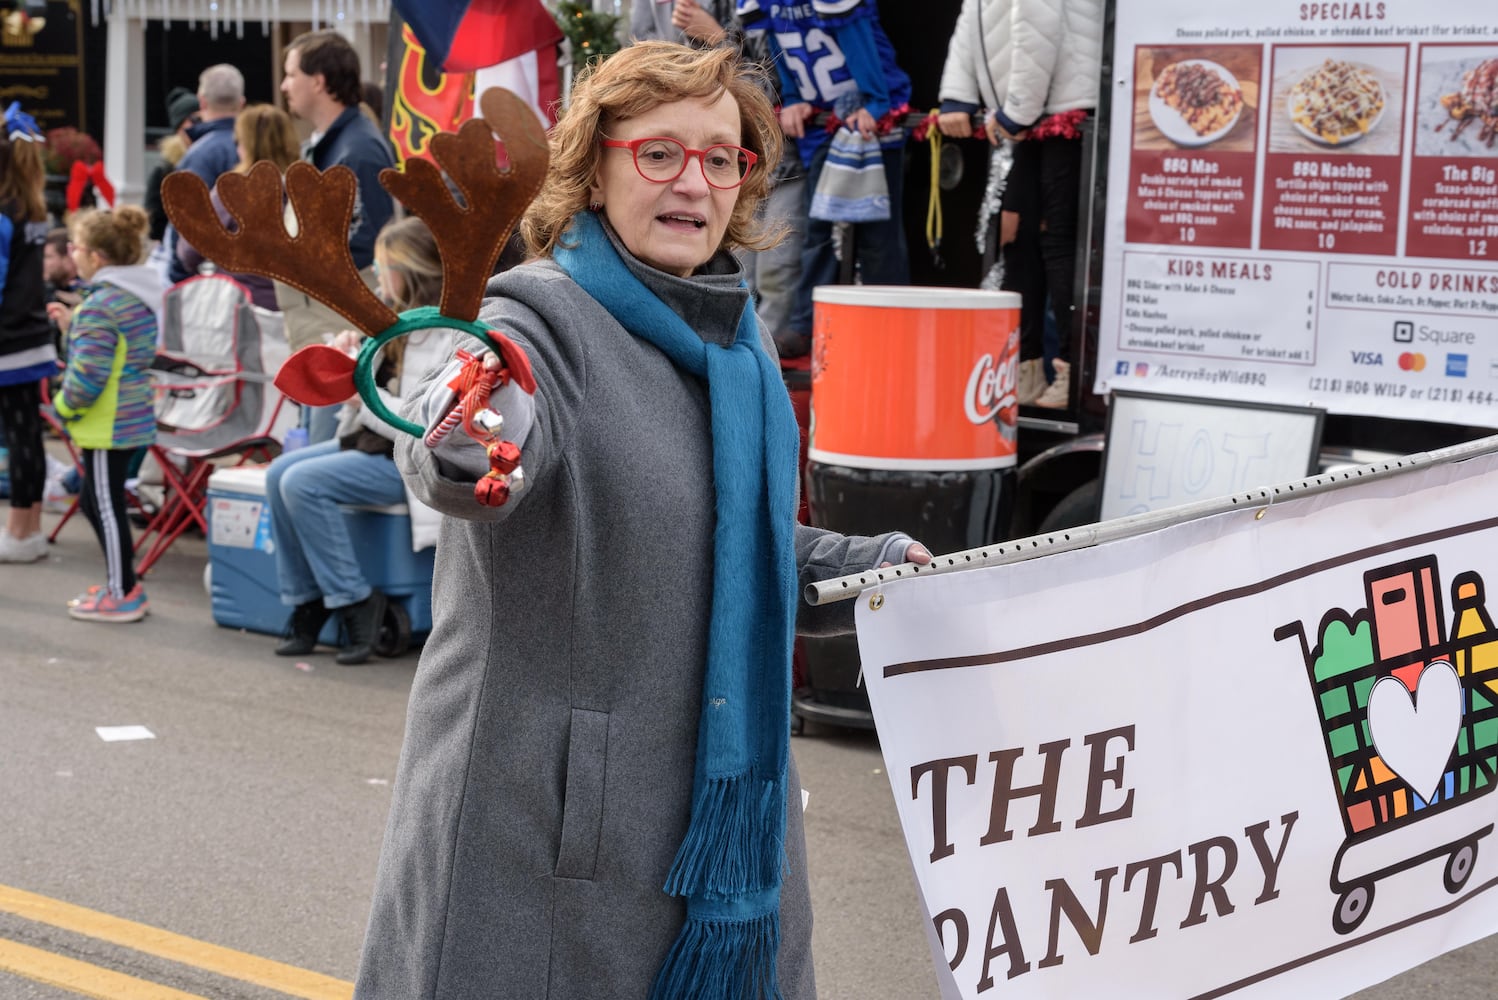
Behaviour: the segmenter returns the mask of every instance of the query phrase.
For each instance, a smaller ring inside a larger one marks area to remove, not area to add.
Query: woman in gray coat
[[[648,41],[628,48],[578,80],[566,115],[553,131],[551,173],[522,226],[533,260],[494,279],[480,319],[512,340],[534,372],[534,393],[511,381],[490,402],[506,418],[502,436],[520,446],[527,485],[498,509],[474,502],[474,482],[487,466],[480,446],[456,431],[434,449],[411,437],[396,456],[417,497],[446,514],[438,545],[433,630],[417,671],[356,996],[372,998],[814,998],[810,909],[798,780],[788,752],[792,629],[821,634],[851,630],[851,607],[811,608],[797,598],[805,583],[929,554],[902,534],[857,539],[796,525],[796,428],[781,380],[731,250],[769,244],[753,222],[780,151],[779,126],[762,84],[730,51]],[[406,416],[433,428],[451,404],[453,367],[437,373]]]

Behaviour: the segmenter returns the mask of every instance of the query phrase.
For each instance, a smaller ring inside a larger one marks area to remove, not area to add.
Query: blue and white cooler
[[[214,621],[219,625],[274,635],[284,634],[290,610],[280,602],[269,504],[265,500],[266,466],[222,468],[211,475],[208,489],[209,543],[208,587]],[[357,558],[371,584],[390,597],[390,605],[375,650],[386,657],[398,655],[431,630],[431,593],[435,549],[412,552],[411,527],[406,505],[350,506],[344,508]],[[334,614],[319,637],[324,644],[337,645],[341,620]]]

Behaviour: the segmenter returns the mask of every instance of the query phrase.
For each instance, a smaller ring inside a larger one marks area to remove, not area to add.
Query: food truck
[[[1268,468],[1243,459],[1268,411],[1312,408],[1326,415],[1306,466],[1309,472],[1423,451],[1492,434],[1498,418],[1498,47],[1458,0],[1436,0],[1413,7],[1379,3],[1274,3],[1232,6],[1108,0],[1100,104],[1087,132],[1076,310],[1060,324],[1072,341],[1073,397],[1067,412],[1021,409],[1019,466],[1011,538],[1295,478],[1253,475]],[[1200,405],[1149,423],[1119,419],[1113,403],[1135,394]],[[1147,469],[1110,482],[1110,450],[1123,447]],[[1223,429],[1234,430],[1233,448],[1223,446]]]

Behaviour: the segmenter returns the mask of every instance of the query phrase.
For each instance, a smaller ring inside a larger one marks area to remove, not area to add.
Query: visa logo
[[[1380,352],[1367,351],[1352,351],[1351,355],[1354,365],[1383,366],[1383,361],[1382,356]]]

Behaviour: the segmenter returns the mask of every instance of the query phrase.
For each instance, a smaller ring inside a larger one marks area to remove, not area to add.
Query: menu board
[[[1331,411],[1498,427],[1498,5],[1456,0],[1354,0],[1223,5],[1170,0],[1117,0],[1112,98],[1097,391],[1128,390],[1319,407]]]

